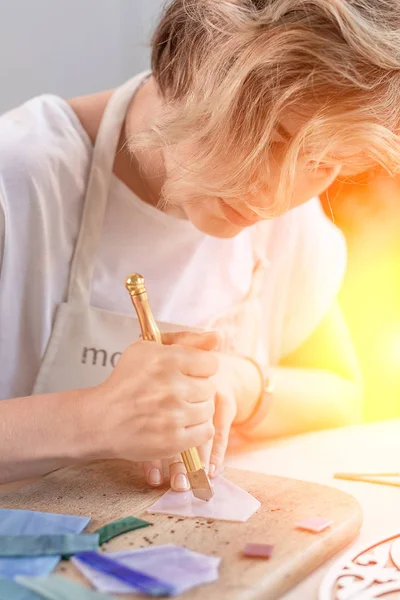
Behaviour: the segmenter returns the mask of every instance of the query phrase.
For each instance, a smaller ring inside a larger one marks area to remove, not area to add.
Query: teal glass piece
[[[116,598],[103,593],[95,591],[65,577],[58,575],[51,575],[46,577],[29,577],[19,576],[16,578],[17,582],[24,586],[28,589],[41,596],[41,600],[116,600]]]
[[[100,535],[100,545],[118,536],[131,531],[151,525],[151,523],[132,516],[130,516],[110,523],[94,531]]]
[[[39,596],[35,593],[12,580],[6,578],[0,577],[0,600],[43,600],[43,597]]]
[[[98,550],[99,544],[99,534],[45,534],[41,535],[0,536],[0,557],[21,557],[52,556],[56,555],[71,556],[81,552]]]

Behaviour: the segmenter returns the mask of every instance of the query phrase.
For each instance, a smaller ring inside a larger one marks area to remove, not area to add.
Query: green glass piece
[[[28,557],[56,555],[68,556],[87,551],[94,551],[98,549],[99,545],[99,535],[95,533],[93,534],[53,534],[31,535],[9,536],[0,536],[0,557]]]
[[[52,575],[45,577],[37,577],[17,576],[16,581],[28,589],[38,594],[46,600],[116,600],[116,598],[103,593],[98,592],[85,587],[70,579],[59,575]]]
[[[110,523],[96,530],[95,533],[98,533],[100,536],[100,545],[118,536],[131,531],[151,525],[151,523],[137,518],[132,516],[128,516],[130,517],[123,518]]]
[[[0,600],[42,600],[44,599],[33,592],[34,591],[29,590],[21,585],[10,579],[0,577]]]

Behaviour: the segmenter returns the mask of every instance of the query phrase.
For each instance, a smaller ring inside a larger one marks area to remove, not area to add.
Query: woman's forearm
[[[248,437],[259,439],[297,434],[309,431],[343,426],[360,422],[361,417],[362,388],[360,382],[348,380],[332,372],[320,370],[279,367],[272,372],[274,389],[271,398],[270,408],[263,422],[253,430],[248,432]]]
[[[59,393],[33,396],[0,401],[0,484],[16,481],[31,477],[40,476],[67,465],[97,457],[95,452],[96,442],[90,430],[90,419],[85,400],[88,393],[84,391],[70,391]]]

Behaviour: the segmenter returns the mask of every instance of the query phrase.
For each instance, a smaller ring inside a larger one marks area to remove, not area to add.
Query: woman
[[[399,163],[399,141],[395,132],[399,117],[400,55],[398,0],[301,0],[173,0],[168,6],[153,37],[152,73],[139,75],[116,91],[66,101],[52,96],[38,97],[2,117],[0,124],[1,272],[0,305],[1,367],[0,388],[0,482],[44,474],[65,465],[94,458],[121,458],[144,462],[146,478],[152,486],[162,482],[161,459],[169,459],[171,486],[179,491],[188,487],[179,453],[198,445],[211,477],[221,468],[231,427],[250,439],[259,439],[355,422],[359,416],[360,385],[356,361],[336,298],[344,274],[345,254],[342,236],[324,216],[316,199],[340,174],[349,175],[379,163],[389,169]],[[144,274],[155,316],[165,333],[163,347],[138,340],[139,330],[123,281],[132,270]]]

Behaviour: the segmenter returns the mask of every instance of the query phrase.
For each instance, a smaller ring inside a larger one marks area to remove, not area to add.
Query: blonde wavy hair
[[[167,5],[154,35],[152,47],[152,70],[166,108],[146,133],[133,140],[133,146],[160,145],[172,153],[181,142],[190,142],[190,159],[175,163],[174,178],[180,181],[181,191],[196,189],[196,193],[225,198],[243,198],[261,192],[268,181],[274,131],[280,130],[282,117],[290,112],[302,117],[302,126],[286,144],[276,205],[288,202],[299,157],[306,155],[315,167],[343,165],[342,174],[349,175],[380,165],[393,174],[400,172],[400,138],[398,134],[400,119],[400,0],[172,0]]]

